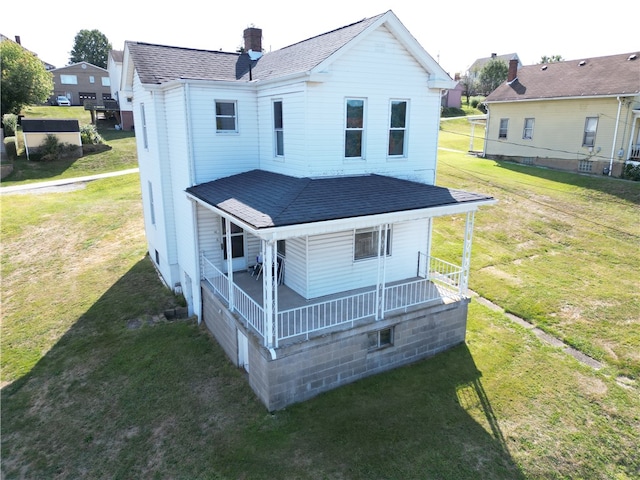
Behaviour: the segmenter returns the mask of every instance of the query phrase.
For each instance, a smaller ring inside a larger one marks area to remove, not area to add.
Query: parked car
[[[71,106],[70,100],[65,96],[58,96],[56,100],[56,104],[59,106]]]

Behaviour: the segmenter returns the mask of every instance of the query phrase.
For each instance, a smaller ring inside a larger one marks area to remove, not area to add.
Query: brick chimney
[[[509,83],[516,79],[517,77],[518,64],[518,60],[516,59],[512,59],[509,61],[509,65],[507,81]]]
[[[251,27],[244,29],[244,46],[245,52],[252,51],[258,53],[262,53],[262,31],[260,28]]]

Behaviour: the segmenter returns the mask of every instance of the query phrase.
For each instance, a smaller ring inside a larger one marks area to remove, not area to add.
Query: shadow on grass
[[[351,384],[270,415],[252,392],[242,372],[231,363],[209,333],[194,322],[178,321],[128,330],[129,319],[158,313],[174,305],[174,296],[159,281],[148,257],[134,266],[100,298],[46,354],[28,374],[2,390],[2,478],[292,478],[409,479],[418,478],[463,479],[524,479],[514,462],[468,346],[461,345],[435,357]]]
[[[501,160],[491,160],[498,164],[501,168],[547,180],[558,182],[599,191],[603,193],[616,196],[623,200],[640,205],[640,182],[634,182],[610,177],[603,175],[590,175],[567,172],[542,167],[527,165]]]

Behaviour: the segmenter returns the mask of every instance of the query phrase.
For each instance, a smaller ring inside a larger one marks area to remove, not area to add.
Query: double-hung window
[[[367,228],[365,229],[359,229],[355,231],[354,242],[354,260],[359,260],[377,257],[379,254],[389,256],[391,251],[391,229],[388,228],[379,235],[379,232],[377,228]],[[380,244],[380,236],[385,247]]]
[[[595,139],[598,122],[598,117],[587,117],[585,121],[584,133],[583,140],[583,147],[593,147],[595,144]]]
[[[523,135],[523,139],[527,139],[531,140],[533,138],[534,120],[533,118],[525,118],[524,123]]]
[[[346,104],[345,144],[345,158],[363,158],[364,128],[364,119],[365,101],[362,99],[347,99]]]
[[[273,101],[274,134],[274,152],[276,157],[283,157],[284,155],[283,118],[283,103],[280,99],[279,101]]]
[[[507,118],[503,118],[501,119],[500,120],[499,133],[498,138],[507,138],[508,127],[508,123],[509,119]]]
[[[405,156],[406,134],[407,106],[407,101],[395,100],[391,100],[390,117],[390,126],[389,133],[388,156]]]
[[[237,126],[236,103],[235,101],[215,101],[216,129],[217,132],[237,132]]]

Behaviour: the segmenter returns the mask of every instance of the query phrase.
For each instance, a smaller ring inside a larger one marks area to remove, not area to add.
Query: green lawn
[[[26,157],[20,128],[16,137],[6,138],[5,143],[18,139],[17,158],[13,160],[14,172],[2,180],[1,186],[9,186],[47,180],[51,180],[84,176],[133,168],[137,168],[137,157],[135,145],[135,136],[133,132],[115,130],[113,122],[99,118],[97,122],[97,127],[108,148],[103,151],[87,153],[82,157],[76,159],[47,161],[29,161]],[[74,118],[79,120],[80,125],[91,124],[90,112],[81,107],[36,106],[26,108],[23,112],[26,118]]]
[[[634,479],[640,477],[640,398],[638,382],[638,307],[633,276],[638,270],[636,218],[640,184],[499,164],[444,150],[439,157],[438,184],[494,194],[500,203],[476,213],[471,288],[562,337],[605,362],[601,371],[588,368],[498,313],[472,300],[466,343],[426,361],[369,378],[270,415],[254,396],[241,371],[232,366],[206,329],[188,320],[129,328],[130,320],[148,320],[177,301],[162,285],[146,254],[137,174],[90,182],[83,191],[36,195],[2,195],[2,377],[1,446],[3,478],[339,479]],[[447,218],[438,220],[433,254],[453,260],[459,255],[463,218]],[[466,152],[469,135],[442,131],[441,140]]]

